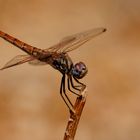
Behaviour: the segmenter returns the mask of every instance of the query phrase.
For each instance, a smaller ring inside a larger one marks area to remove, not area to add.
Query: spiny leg
[[[79,85],[74,85],[73,80],[71,75],[70,79],[71,85],[75,90],[82,91],[78,88],[76,87],[79,87],[81,88],[81,84]],[[78,84],[79,84],[79,83],[78,82]]]
[[[70,87],[72,87],[69,85],[72,85],[71,82],[69,75],[67,80],[68,84],[68,90],[75,94],[75,95],[80,96],[80,95],[75,92],[73,90],[72,91]],[[78,90],[80,89],[75,89]]]
[[[66,92],[65,92],[65,74],[64,73],[61,81],[61,86],[60,86],[60,94],[62,98],[69,109],[70,111],[75,112],[74,110],[73,104],[71,102],[67,95],[66,95]],[[66,98],[66,99],[64,98],[63,93],[63,92]],[[70,103],[68,104],[68,102]],[[70,105],[72,106],[70,107]],[[66,101],[67,98],[67,101]],[[69,104],[71,104],[69,105]]]
[[[80,82],[79,81],[79,80],[74,77],[73,77],[77,83],[78,83],[82,86],[81,87],[82,92],[86,87],[86,85]]]
[[[64,94],[71,105],[73,108],[73,105],[67,95],[65,89],[65,73],[63,76],[63,90]]]
[[[60,89],[60,94],[65,103],[68,107],[70,109],[69,105],[68,104],[62,94],[63,94],[63,77],[62,77]]]

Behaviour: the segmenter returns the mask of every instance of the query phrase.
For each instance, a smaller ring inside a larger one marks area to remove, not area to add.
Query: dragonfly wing
[[[19,55],[15,57],[5,64],[4,67],[3,66],[0,70],[6,69],[17,65],[22,64],[26,62],[28,62],[33,60],[36,59],[29,55]]]
[[[57,44],[47,49],[46,50],[54,52],[58,52],[60,53],[64,52],[65,53],[73,50],[76,49],[86,42],[98,35],[99,35],[107,30],[104,28],[95,28],[90,30],[89,30],[79,33],[69,36],[68,36],[64,38]]]
[[[27,62],[30,64],[35,66],[40,65],[46,65],[48,63],[44,62],[43,62],[37,59],[34,59],[34,60]]]

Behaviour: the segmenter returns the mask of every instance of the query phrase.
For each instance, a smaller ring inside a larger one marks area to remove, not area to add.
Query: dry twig
[[[82,96],[78,97],[77,98],[74,106],[75,112],[74,114],[71,110],[70,112],[70,116],[67,124],[66,130],[64,136],[64,140],[74,140],[74,137],[76,133],[77,128],[82,112],[83,109],[86,101],[86,90],[85,90],[81,92]]]

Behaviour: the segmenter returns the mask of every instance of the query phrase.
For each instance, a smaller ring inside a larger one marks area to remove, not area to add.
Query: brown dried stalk
[[[75,112],[74,114],[71,110],[70,113],[70,115],[67,125],[64,136],[64,139],[62,140],[74,140],[74,136],[75,136],[78,124],[83,110],[86,100],[86,90],[85,90],[81,92],[82,96],[78,97],[77,98],[74,106]]]

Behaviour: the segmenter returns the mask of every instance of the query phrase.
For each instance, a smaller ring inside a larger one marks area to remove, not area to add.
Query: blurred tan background
[[[140,0],[125,0],[121,1],[113,0],[42,0],[0,0],[0,30],[4,31],[34,46],[41,48],[47,48],[56,43],[65,36],[96,27],[107,27],[107,32],[99,36],[78,49],[69,53],[75,63],[77,61],[82,61],[86,63],[89,71],[88,75],[81,80],[87,85],[88,93],[87,102],[82,115],[75,139],[80,140],[139,140],[140,138],[140,80],[140,17]],[[27,64],[25,64],[0,72],[0,140],[62,140],[68,117],[68,111],[59,94],[59,90],[61,74],[49,66],[44,66],[34,67]],[[0,65],[1,67],[14,56],[25,53],[5,41],[0,38]]]

